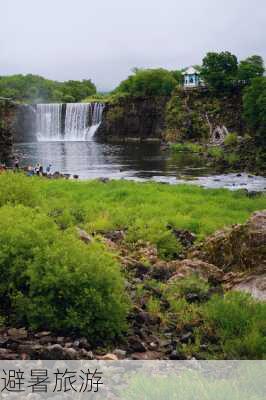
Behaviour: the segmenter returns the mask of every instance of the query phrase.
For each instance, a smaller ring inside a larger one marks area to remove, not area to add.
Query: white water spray
[[[62,140],[61,124],[62,112],[62,104],[37,104],[37,115],[36,113],[37,120],[37,137],[38,141],[57,141]]]
[[[38,128],[37,137],[39,141],[88,141],[92,139],[102,120],[102,116],[104,105],[100,103],[67,103],[64,111],[63,104],[37,104],[37,126]]]

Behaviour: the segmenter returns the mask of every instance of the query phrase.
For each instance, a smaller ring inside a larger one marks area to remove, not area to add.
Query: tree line
[[[0,97],[6,97],[21,102],[35,103],[48,102],[78,102],[89,96],[96,94],[96,87],[90,79],[79,81],[75,80],[71,80],[64,82],[60,82],[46,79],[40,76],[30,74],[26,75],[18,74],[19,75],[5,76],[0,76]]]

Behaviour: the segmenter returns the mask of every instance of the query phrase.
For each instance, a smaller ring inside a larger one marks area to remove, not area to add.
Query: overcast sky
[[[130,74],[133,67],[161,67],[176,69],[200,62],[207,51],[218,51],[229,50],[241,59],[253,54],[261,54],[266,61],[266,0],[96,0],[3,0],[1,4],[0,39],[0,74],[29,73],[39,74],[51,79],[61,80],[91,78],[100,90],[108,90],[113,88]]]

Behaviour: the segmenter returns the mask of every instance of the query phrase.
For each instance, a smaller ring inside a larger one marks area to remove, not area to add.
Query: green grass
[[[157,246],[160,255],[166,258],[174,257],[180,250],[180,245],[172,234],[167,228],[168,224],[176,228],[187,229],[195,233],[200,239],[227,225],[245,222],[252,212],[266,207],[266,195],[253,198],[249,198],[242,192],[231,192],[225,189],[205,189],[190,185],[181,185],[173,186],[156,183],[139,183],[123,181],[111,181],[106,184],[98,181],[74,182],[62,180],[48,180],[9,173],[0,176],[0,206],[8,203],[13,205],[20,204],[25,206],[38,208],[56,222],[62,230],[77,225],[85,229],[90,233],[95,233],[117,229],[127,229],[126,239],[129,244],[133,244],[140,240],[148,241]]]

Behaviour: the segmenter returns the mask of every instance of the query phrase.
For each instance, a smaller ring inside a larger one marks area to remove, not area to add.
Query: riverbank
[[[79,181],[51,180],[11,173],[0,174],[0,233],[1,251],[0,270],[3,278],[0,286],[1,308],[1,358],[82,358],[115,359],[120,358],[145,359],[232,358],[265,358],[263,333],[266,309],[263,302],[265,291],[262,286],[259,298],[257,285],[265,279],[263,248],[265,241],[265,213],[250,214],[266,208],[265,194],[250,197],[243,191],[209,190],[187,185],[172,186],[155,183],[140,183],[121,181]],[[246,295],[230,292],[235,286],[256,295],[253,300]],[[223,234],[214,232],[226,228]]]
[[[217,144],[213,144],[201,142],[186,142],[170,143],[169,147],[173,155],[182,152],[191,153],[200,155],[204,159],[207,166],[217,173],[232,173],[236,172],[240,173],[245,172],[249,174],[254,174],[266,177],[266,149],[264,143],[258,144],[255,140],[250,137],[239,137],[234,134],[229,134],[225,139],[224,143]]]

